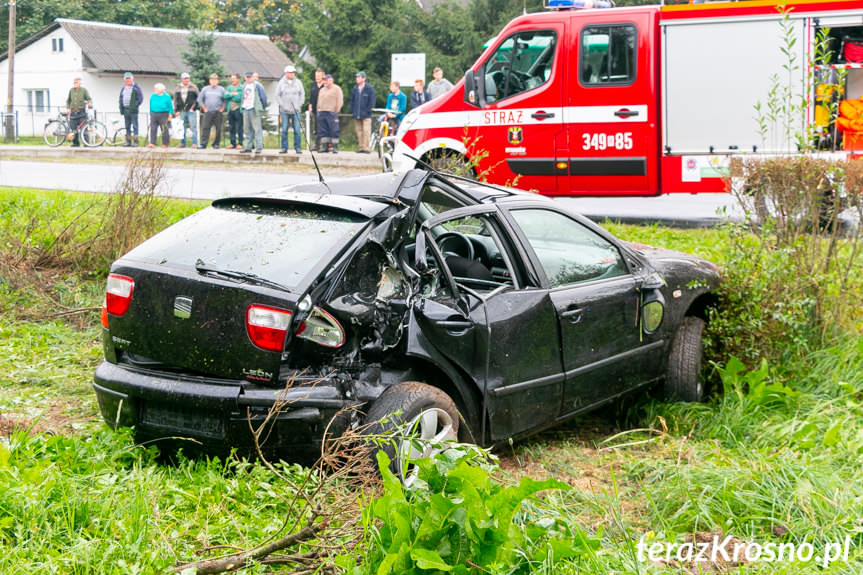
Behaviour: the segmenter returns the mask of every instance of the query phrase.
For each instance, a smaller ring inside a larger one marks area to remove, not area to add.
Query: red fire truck
[[[399,127],[393,158],[397,171],[441,155],[470,159],[490,182],[537,190],[547,195],[656,195],[666,193],[725,192],[723,177],[731,156],[798,153],[801,136],[825,117],[815,111],[831,98],[859,99],[863,94],[863,64],[855,60],[863,38],[863,0],[756,0],[600,9],[557,9],[518,17],[507,24],[453,90],[408,113]],[[560,8],[575,3],[567,0],[549,1]],[[829,118],[819,129],[832,134]],[[836,85],[824,91],[828,75]]]

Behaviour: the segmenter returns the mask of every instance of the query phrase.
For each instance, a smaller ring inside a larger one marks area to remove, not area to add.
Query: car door
[[[554,190],[560,170],[556,166],[558,144],[566,139],[562,103],[566,63],[565,21],[549,22],[540,29],[530,23],[513,30],[505,37],[496,39],[497,45],[477,71],[477,79],[482,95],[480,103],[479,128],[467,134],[474,139],[472,152],[485,176],[496,182],[515,184],[524,189]]]
[[[558,189],[564,194],[609,195],[655,195],[659,193],[658,178],[659,137],[657,112],[656,55],[650,39],[654,37],[655,17],[652,12],[633,12],[623,19],[613,11],[601,11],[591,15],[591,19],[574,30],[574,39],[578,43],[577,68],[569,75],[565,116],[569,137],[570,153],[568,183]]]
[[[642,333],[640,324],[641,280],[631,273],[620,249],[612,239],[590,225],[559,211],[540,207],[528,207],[509,210],[509,216],[526,246],[532,251],[537,270],[550,292],[560,331],[560,346],[565,375],[562,403],[562,415],[587,409],[646,381],[654,379],[661,360],[662,340],[657,336]]]
[[[526,286],[524,266],[518,262],[523,259],[506,236],[495,207],[475,206],[449,212],[428,220],[422,225],[417,238],[417,267],[430,266],[421,272],[430,278],[425,282],[424,296],[417,301],[413,312],[424,339],[474,381],[483,400],[488,419],[487,438],[497,441],[552,422],[559,416],[563,381],[563,367],[556,342],[559,336],[555,308],[548,290]]]

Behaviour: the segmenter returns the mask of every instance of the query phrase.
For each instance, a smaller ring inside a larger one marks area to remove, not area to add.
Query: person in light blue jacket
[[[390,93],[387,98],[386,108],[388,109],[387,118],[395,120],[395,129],[397,129],[406,111],[406,96],[401,92],[400,85],[398,81],[393,80],[390,84]]]
[[[161,129],[162,148],[167,148],[170,141],[170,136],[168,126],[169,120],[173,115],[174,109],[172,96],[167,93],[164,83],[156,83],[154,86],[155,93],[151,95],[149,103],[150,113],[150,131],[148,148],[154,147],[156,143],[157,131]]]

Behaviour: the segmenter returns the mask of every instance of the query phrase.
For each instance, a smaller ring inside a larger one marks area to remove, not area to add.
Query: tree
[[[17,15],[16,36],[19,42],[24,40],[41,29],[53,23],[56,18],[69,18],[132,25],[185,29],[211,28],[219,11],[217,3],[206,0],[27,0],[18,2],[16,6]],[[7,2],[0,4],[0,51],[7,50],[9,13]]]
[[[424,52],[429,70],[438,65],[446,70],[450,79],[456,81],[481,53],[483,44],[497,33],[506,22],[523,11],[541,9],[542,0],[472,0],[467,6],[455,1],[438,3],[430,13],[422,10],[414,0],[322,0],[291,5],[291,13],[297,15],[293,37],[298,45],[306,45],[319,64],[344,87],[351,87],[356,70],[365,70],[381,102],[386,98],[391,69],[391,54],[403,52]]]
[[[299,0],[222,0],[219,4],[219,9],[214,15],[211,24],[213,28],[220,31],[233,32],[242,31],[246,33],[262,34],[267,36],[289,54],[296,54],[302,48],[294,41],[295,29],[295,21],[299,13],[300,5]]]
[[[221,77],[225,77],[225,70],[221,63],[221,57],[214,47],[216,38],[212,32],[194,31],[188,35],[189,51],[183,50],[182,55],[184,61],[188,67],[191,79],[200,89],[207,85],[210,74],[215,73]]]

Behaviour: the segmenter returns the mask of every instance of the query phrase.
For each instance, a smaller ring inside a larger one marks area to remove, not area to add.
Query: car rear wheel
[[[668,368],[664,388],[665,396],[674,400],[692,402],[702,401],[704,397],[704,386],[700,379],[700,375],[703,353],[703,332],[705,324],[703,319],[692,316],[685,317],[674,338],[669,356]]]
[[[420,382],[405,382],[387,388],[373,403],[367,414],[366,421],[370,424],[364,434],[371,436],[393,435],[392,440],[381,444],[373,451],[373,455],[379,449],[384,450],[391,459],[391,470],[408,485],[416,479],[417,470],[412,461],[432,456],[443,449],[442,442],[458,440],[459,412],[453,400],[445,393],[439,389]]]

